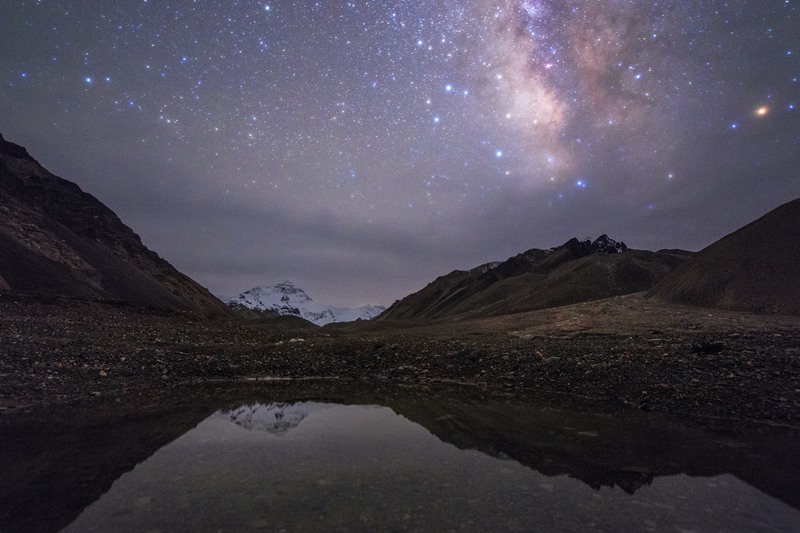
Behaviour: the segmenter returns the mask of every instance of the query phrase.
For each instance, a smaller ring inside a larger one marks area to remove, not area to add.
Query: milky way
[[[337,304],[390,303],[454,268],[467,268],[536,247],[556,246],[569,238],[608,234],[638,248],[700,248],[778,205],[800,195],[800,8],[795,0],[668,2],[628,0],[487,0],[308,2],[11,1],[0,4],[0,130],[8,140],[22,144],[50,170],[77,183],[114,209],[157,252],[219,295],[230,295],[256,285],[290,279],[322,302]]]

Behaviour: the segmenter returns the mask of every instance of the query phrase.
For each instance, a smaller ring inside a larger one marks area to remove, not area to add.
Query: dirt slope
[[[800,314],[800,198],[783,205],[707,247],[676,269],[655,286],[648,296],[669,302],[729,310],[748,311],[761,313]]]

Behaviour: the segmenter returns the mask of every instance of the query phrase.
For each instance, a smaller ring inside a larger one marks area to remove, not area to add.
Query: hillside
[[[502,315],[599,299],[651,289],[654,283],[686,259],[691,253],[678,250],[667,250],[656,252],[629,249],[623,244],[604,235],[593,241],[572,239],[558,247],[547,250],[532,249],[499,263],[490,263],[468,271],[456,271],[438,278],[423,289],[393,304],[380,316],[379,320],[470,318]]]
[[[84,192],[74,183],[56,176],[45,169],[22,147],[6,141],[0,134],[0,289],[49,295],[59,295],[120,300],[142,305],[150,305],[217,315],[231,315],[226,306],[197,283],[179,272],[167,262],[143,245],[138,235],[120,221],[116,214],[90,194]]]
[[[647,296],[668,302],[729,310],[800,315],[800,199],[796,199],[777,208],[753,222],[726,236],[705,248],[658,283]]]

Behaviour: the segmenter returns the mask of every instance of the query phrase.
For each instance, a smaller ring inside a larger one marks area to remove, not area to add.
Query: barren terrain
[[[294,330],[271,323],[202,318],[190,313],[87,300],[33,297],[0,292],[0,410],[9,413],[24,407],[91,402],[150,402],[187,384],[267,379],[317,379],[417,387],[441,383],[460,383],[495,395],[529,397],[600,410],[651,410],[686,417],[759,421],[797,427],[800,408],[800,317],[758,315],[658,304],[638,294],[515,315],[472,321],[442,322],[432,325],[392,322],[360,322],[322,328]]]

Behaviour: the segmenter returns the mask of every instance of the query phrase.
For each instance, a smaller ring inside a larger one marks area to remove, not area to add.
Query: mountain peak
[[[240,306],[252,309],[266,310],[272,308],[272,303],[281,302],[282,305],[291,307],[292,312],[278,314],[291,314],[301,316],[294,311],[301,305],[314,302],[303,290],[297,287],[290,281],[286,281],[272,285],[260,285],[252,288],[226,301],[229,305]],[[265,308],[261,304],[265,302],[271,302]]]
[[[593,241],[590,237],[583,240],[579,240],[574,237],[562,245],[562,247],[580,255],[587,255],[593,253],[602,253],[606,254],[617,253],[621,253],[629,249],[624,242],[611,239],[607,234],[603,234]]]
[[[267,286],[258,286],[226,300],[227,304],[234,309],[241,308],[263,311],[271,311],[281,315],[287,315],[298,316],[319,326],[334,322],[342,322],[373,318],[382,312],[385,307],[371,305],[354,308],[342,308],[316,303],[300,288],[288,280],[278,284]]]
[[[601,234],[596,240],[592,242],[592,248],[596,251],[602,253],[622,253],[628,249],[624,242],[620,241],[616,241],[612,239],[605,234]]]

